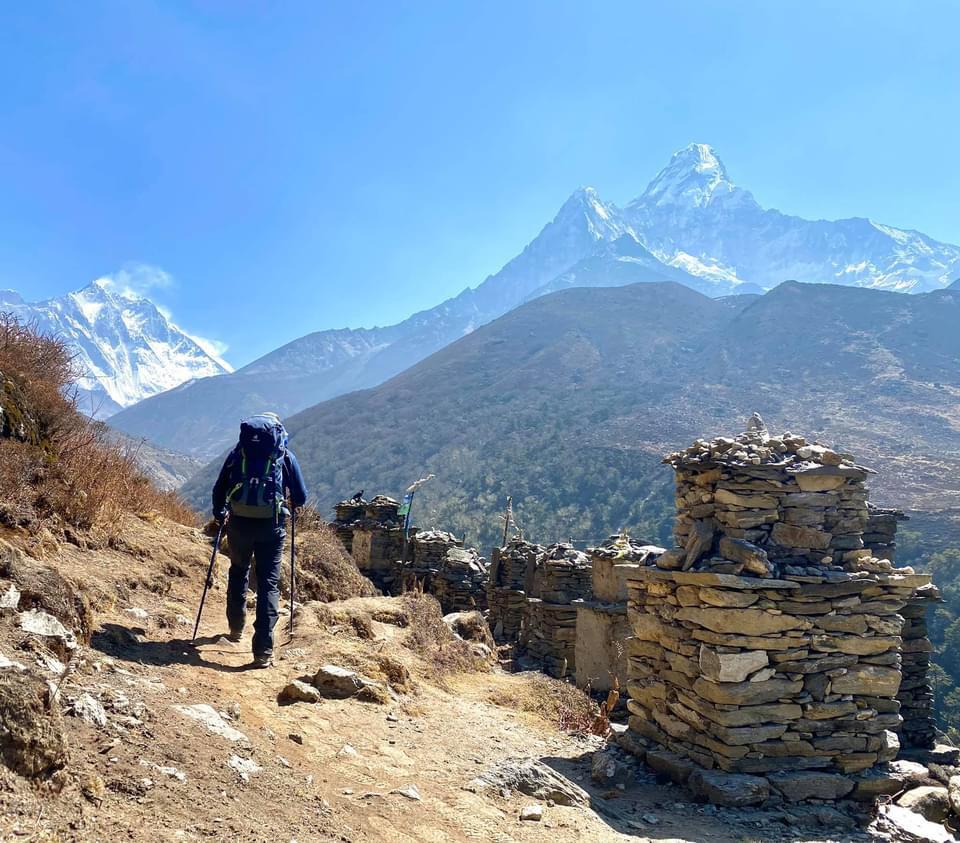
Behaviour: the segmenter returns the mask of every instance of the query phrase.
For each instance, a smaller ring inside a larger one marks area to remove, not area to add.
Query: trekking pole
[[[292,507],[291,512],[291,547],[290,570],[290,617],[289,628],[291,640],[293,635],[295,604],[295,546],[296,524],[296,507]]]
[[[197,636],[204,604],[207,593],[212,583],[213,571],[216,558],[219,548],[226,522],[225,518],[219,527],[215,541],[202,595],[197,615],[191,643],[194,643]]]

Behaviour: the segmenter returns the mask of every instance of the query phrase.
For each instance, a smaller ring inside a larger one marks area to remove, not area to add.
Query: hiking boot
[[[265,669],[273,666],[273,658],[272,654],[264,654],[260,655],[255,655],[251,666],[255,669]]]
[[[238,643],[242,640],[243,632],[242,630],[240,631],[230,631],[226,637],[229,641],[234,643]]]

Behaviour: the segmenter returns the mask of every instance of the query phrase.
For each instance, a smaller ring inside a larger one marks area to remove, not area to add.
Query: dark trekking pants
[[[283,545],[285,537],[285,518],[277,526],[272,519],[259,519],[234,516],[228,522],[227,530],[230,565],[227,595],[227,619],[231,632],[241,632],[245,625],[246,597],[251,561],[255,561],[257,597],[253,642],[253,656],[267,656],[273,653],[273,630],[279,615],[279,587]]]

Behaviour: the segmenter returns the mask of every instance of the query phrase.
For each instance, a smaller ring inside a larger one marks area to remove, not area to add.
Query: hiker
[[[272,665],[274,627],[279,615],[279,586],[286,520],[290,514],[285,499],[288,492],[293,510],[306,503],[307,491],[295,454],[287,448],[287,435],[278,416],[271,412],[246,418],[241,424],[238,444],[226,459],[212,492],[213,513],[218,523],[226,526],[230,561],[226,612],[230,641],[239,642],[245,629],[246,597],[251,561],[255,560],[257,599],[252,647],[255,667],[263,669]]]

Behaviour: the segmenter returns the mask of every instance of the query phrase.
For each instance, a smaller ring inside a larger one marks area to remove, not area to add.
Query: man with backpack
[[[278,416],[272,413],[264,413],[241,421],[239,442],[226,459],[213,489],[212,498],[214,516],[221,525],[226,521],[230,565],[227,595],[227,620],[230,628],[229,639],[235,642],[241,641],[246,619],[246,597],[251,561],[256,564],[257,600],[252,647],[255,667],[263,669],[272,665],[274,627],[279,615],[279,586],[286,520],[290,514],[285,501],[287,492],[294,510],[306,503],[307,491],[295,454],[287,448],[287,435]]]

